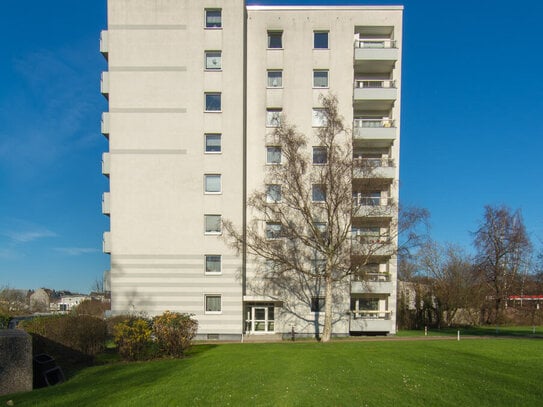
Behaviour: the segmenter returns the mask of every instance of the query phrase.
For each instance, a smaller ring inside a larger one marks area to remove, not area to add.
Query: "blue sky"
[[[401,151],[401,199],[406,203],[428,208],[432,216],[432,236],[439,241],[452,241],[468,247],[486,204],[502,204],[521,209],[529,232],[536,246],[540,246],[543,238],[543,199],[541,153],[543,149],[543,64],[541,19],[543,3],[537,0],[512,2],[484,0],[469,1],[405,0],[404,27]],[[109,229],[109,221],[101,212],[101,193],[108,190],[108,180],[101,175],[101,154],[108,149],[107,142],[100,133],[100,115],[108,106],[99,92],[100,73],[108,67],[98,51],[100,31],[106,28],[106,0],[21,0],[3,2],[0,23],[2,54],[0,64],[0,287],[29,288],[46,287],[86,292],[109,266],[109,257],[101,253],[102,231]],[[396,4],[400,2],[260,1],[252,4]]]

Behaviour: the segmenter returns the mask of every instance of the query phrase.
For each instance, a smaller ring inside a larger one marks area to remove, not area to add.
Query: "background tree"
[[[486,206],[483,219],[478,229],[474,235],[474,244],[477,251],[476,266],[482,280],[486,285],[493,302],[493,314],[489,320],[498,324],[503,321],[503,310],[508,296],[517,293],[519,288],[519,273],[528,266],[531,253],[531,245],[519,210],[513,212],[505,206],[496,207]]]
[[[0,288],[0,314],[8,315],[13,316],[28,313],[29,308],[26,296],[26,291],[14,289],[7,286]]]
[[[322,98],[324,126],[318,129],[316,136],[324,153],[316,166],[309,150],[307,136],[298,132],[295,127],[282,120],[274,133],[274,145],[281,145],[282,165],[268,166],[264,188],[253,193],[247,201],[249,221],[245,230],[241,230],[227,220],[223,223],[230,243],[240,251],[246,250],[256,263],[255,271],[259,278],[251,279],[262,284],[255,289],[265,296],[281,299],[291,298],[309,305],[315,298],[324,297],[324,318],[322,340],[327,341],[331,338],[334,319],[333,305],[349,283],[349,277],[354,274],[363,279],[366,266],[374,254],[379,253],[391,256],[397,253],[397,234],[408,229],[420,221],[425,212],[406,210],[408,222],[399,223],[396,219],[397,206],[391,205],[384,209],[377,205],[368,216],[377,216],[383,209],[394,215],[387,235],[353,242],[351,232],[351,220],[358,207],[353,204],[352,183],[353,170],[361,172],[364,180],[374,176],[375,167],[355,164],[353,159],[351,135],[338,111],[338,101],[334,96]],[[292,313],[296,313],[295,306],[289,308],[288,301],[283,301],[284,306]],[[314,321],[316,334],[319,335],[318,312]],[[344,314],[344,310],[336,310],[336,318]],[[318,311],[321,305],[311,304]],[[407,241],[414,241],[413,235]]]

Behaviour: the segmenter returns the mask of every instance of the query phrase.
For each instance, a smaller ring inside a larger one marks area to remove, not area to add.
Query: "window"
[[[266,122],[266,126],[269,127],[277,127],[280,125],[281,121],[281,117],[282,109],[278,108],[268,108],[267,111]]]
[[[268,48],[273,48],[278,49],[283,48],[282,43],[282,31],[268,31]]]
[[[267,87],[272,88],[279,88],[283,86],[282,83],[282,71],[280,70],[268,70],[267,73]]]
[[[221,232],[221,215],[204,215],[205,227],[205,234],[220,234]]]
[[[219,174],[206,174],[205,176],[204,174],[205,193],[221,193],[221,175]]]
[[[205,51],[205,69],[210,70],[220,70],[222,67],[222,56],[221,51]]]
[[[221,28],[222,26],[222,16],[221,9],[206,9],[205,12],[205,27],[208,28]]]
[[[205,295],[205,312],[208,313],[221,313],[222,309],[221,299],[221,295]]]
[[[221,111],[221,93],[205,93],[205,110],[210,112],[213,111]]]
[[[275,184],[270,184],[266,186],[266,199],[268,203],[276,203],[281,201],[281,185]]]
[[[313,147],[313,164],[326,164],[327,162],[327,149],[324,147]]]
[[[313,87],[316,88],[328,88],[329,86],[328,81],[328,77],[329,71],[327,70],[314,70],[313,73]]]
[[[205,255],[205,272],[208,273],[214,273],[216,274],[221,273],[221,256],[219,255]]]
[[[314,34],[314,48],[317,49],[327,49],[328,47],[328,34],[330,34],[326,31],[315,31]]]
[[[312,297],[311,300],[311,312],[324,312],[325,308],[325,298],[323,297]]]
[[[379,309],[379,299],[377,298],[359,298],[358,301],[359,310],[374,311],[378,311]]]
[[[205,137],[205,152],[208,153],[220,153],[221,151],[221,135],[219,134],[206,134]]]
[[[281,147],[274,146],[271,146],[267,147],[267,156],[266,163],[269,164],[281,164],[282,155],[281,152]]]
[[[312,201],[315,202],[324,202],[326,199],[326,193],[325,186],[321,184],[314,184],[312,187]]]
[[[281,230],[282,228],[280,223],[273,223],[267,222],[265,231],[267,240],[268,239],[279,239],[281,236]]]
[[[314,108],[312,112],[312,126],[315,127],[321,127],[326,126],[327,122],[326,116],[323,108]]]

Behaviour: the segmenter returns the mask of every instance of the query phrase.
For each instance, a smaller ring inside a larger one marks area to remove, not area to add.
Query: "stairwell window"
[[[282,80],[282,70],[268,70],[267,73],[267,87],[270,88],[281,88],[283,87]]]
[[[270,184],[266,185],[266,201],[269,203],[277,203],[281,201],[281,185],[277,184]]]
[[[221,269],[221,255],[205,255],[205,273],[208,274],[220,274],[222,270]]]
[[[205,69],[208,70],[220,70],[222,67],[222,55],[221,51],[205,51]]]
[[[282,156],[281,147],[277,146],[268,146],[267,148],[267,152],[266,163],[269,164],[281,164]]]
[[[205,134],[205,153],[221,153],[221,134]]]
[[[282,227],[280,223],[268,222],[266,224],[265,231],[266,239],[272,240],[281,238],[282,234]]]
[[[326,126],[327,122],[327,121],[324,109],[320,108],[314,108],[312,112],[312,126],[315,127],[322,127]]]
[[[313,147],[313,164],[326,164],[327,162],[327,149],[324,147]]]
[[[205,27],[208,28],[221,28],[222,26],[222,10],[220,9],[206,9],[205,12]]]
[[[205,175],[204,176],[204,181],[205,193],[208,194],[220,194],[221,192],[221,175],[219,174],[207,174]]]
[[[282,109],[280,108],[268,108],[266,114],[266,126],[269,127],[279,127],[281,123],[281,119]]]
[[[328,88],[329,86],[329,81],[328,79],[329,75],[329,71],[327,70],[314,70],[313,73],[313,87],[316,88]]]
[[[221,93],[217,92],[208,92],[210,93],[205,93],[205,111],[208,112],[220,112],[221,110]]]
[[[220,235],[222,231],[222,222],[221,215],[211,214],[206,214],[205,216],[204,214],[205,232],[206,235]]]
[[[324,185],[320,184],[314,184],[312,187],[312,201],[315,202],[325,202],[326,200],[326,190]]]

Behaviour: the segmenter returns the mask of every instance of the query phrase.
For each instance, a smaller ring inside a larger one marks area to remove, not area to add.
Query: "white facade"
[[[322,7],[246,7],[243,0],[108,0],[108,29],[101,34],[100,50],[108,59],[108,71],[102,74],[101,91],[109,99],[109,110],[102,116],[102,131],[109,140],[109,151],[103,155],[103,173],[110,178],[110,191],[103,194],[103,212],[110,217],[110,231],[104,233],[104,250],[111,255],[110,283],[113,313],[144,311],[151,315],[167,310],[194,313],[199,322],[199,337],[234,338],[246,333],[267,332],[287,333],[293,323],[299,333],[312,330],[284,314],[279,304],[253,294],[247,288],[247,265],[243,255],[230,250],[220,237],[220,218],[226,218],[241,226],[247,219],[245,198],[262,185],[266,163],[267,136],[271,135],[274,115],[280,112],[308,136],[314,133],[314,109],[319,109],[319,95],[331,92],[337,96],[344,119],[353,125],[353,149],[357,160],[379,162],[380,174],[369,187],[353,176],[353,196],[361,214],[352,223],[357,230],[385,230],[398,213],[389,203],[398,199],[402,8],[394,6]],[[345,316],[334,328],[336,334],[368,332],[395,333],[396,258],[383,256],[376,258],[371,282],[347,282],[346,299],[339,307]],[[365,216],[364,206],[378,204],[391,210],[378,218]]]

